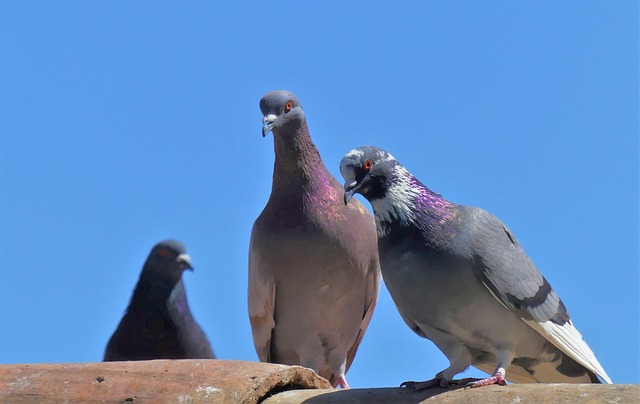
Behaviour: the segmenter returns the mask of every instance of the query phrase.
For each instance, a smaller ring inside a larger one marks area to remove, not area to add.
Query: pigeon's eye
[[[165,258],[167,258],[169,254],[167,249],[162,249],[158,252],[158,256],[164,259]]]
[[[365,170],[366,171],[368,172],[371,168],[373,165],[373,161],[371,159],[367,159],[364,164],[363,166]]]
[[[292,101],[288,101],[285,105],[284,109],[285,113],[290,111],[293,107],[293,103]]]

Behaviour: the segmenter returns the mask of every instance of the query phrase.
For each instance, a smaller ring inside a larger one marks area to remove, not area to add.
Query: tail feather
[[[562,325],[559,325],[551,321],[541,323],[531,320],[525,322],[541,334],[546,339],[568,356],[594,374],[590,379],[594,383],[595,375],[599,376],[606,384],[612,384],[611,380],[591,350],[582,337],[580,333],[573,325],[570,321]]]

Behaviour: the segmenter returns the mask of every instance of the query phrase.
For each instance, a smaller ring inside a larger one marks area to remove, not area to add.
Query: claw
[[[406,381],[401,384],[400,387],[405,387],[414,391],[419,391],[431,388],[438,387],[445,389],[452,385],[458,384],[454,380],[450,382],[443,378],[435,378],[421,382],[410,381]]]

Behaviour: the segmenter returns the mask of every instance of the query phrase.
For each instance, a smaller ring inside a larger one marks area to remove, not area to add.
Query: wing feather
[[[599,376],[608,383],[612,382],[581,335],[573,325],[565,306],[557,294],[524,251],[509,229],[496,217],[479,208],[468,208],[472,228],[477,230],[471,237],[472,252],[474,261],[474,271],[482,283],[503,306],[520,316],[522,320],[555,346],[578,363]]]
[[[608,384],[612,384],[612,381],[596,358],[589,346],[587,345],[579,331],[574,327],[571,321],[569,321],[563,325],[559,325],[553,322],[549,321],[541,323],[529,320],[524,320],[527,324],[537,331],[550,342],[581,365],[599,376]]]
[[[358,348],[362,340],[370,322],[376,305],[380,286],[380,271],[377,259],[367,275],[366,280],[365,309],[356,339],[348,352],[346,369],[349,369],[355,357]]]
[[[254,235],[252,231],[249,253],[248,305],[249,314],[254,344],[257,353],[260,361],[265,362],[269,362],[271,358],[271,346],[272,332],[275,326],[275,305],[276,287],[275,280],[268,274],[260,271],[261,258],[258,250],[255,246]]]

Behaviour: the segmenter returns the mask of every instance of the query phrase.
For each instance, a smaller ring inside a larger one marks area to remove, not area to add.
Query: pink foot
[[[497,372],[489,378],[481,379],[476,381],[470,382],[464,388],[474,388],[481,387],[489,385],[496,384],[503,386],[506,385],[506,380],[505,382],[504,376],[501,372]]]
[[[343,376],[338,376],[337,381],[338,379],[338,383],[341,389],[350,389],[350,387],[345,377]]]

